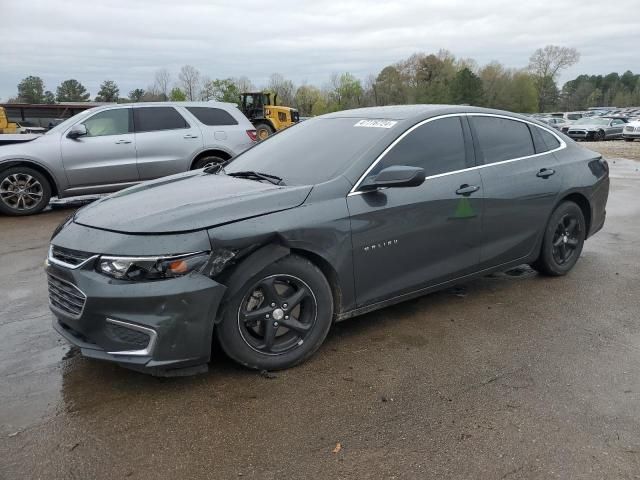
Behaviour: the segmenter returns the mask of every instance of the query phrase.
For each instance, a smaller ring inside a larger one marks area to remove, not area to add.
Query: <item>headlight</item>
[[[170,256],[138,257],[114,256],[101,256],[97,263],[97,270],[101,273],[117,279],[136,281],[155,280],[179,277],[195,271],[201,271],[207,264],[210,258],[209,252],[194,253]]]

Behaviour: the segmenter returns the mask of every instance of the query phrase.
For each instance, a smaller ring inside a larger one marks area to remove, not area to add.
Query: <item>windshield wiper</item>
[[[275,185],[285,185],[282,178],[277,176],[259,172],[251,171],[241,171],[237,172],[226,173],[227,175],[235,177],[256,180],[264,180],[269,182]]]

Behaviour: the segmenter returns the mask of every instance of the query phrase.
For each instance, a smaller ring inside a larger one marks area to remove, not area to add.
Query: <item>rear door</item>
[[[545,227],[561,188],[561,179],[557,169],[557,161],[552,151],[561,146],[561,141],[549,130],[543,129],[512,118],[488,115],[474,114],[468,116],[472,127],[478,163],[482,164],[480,171],[485,195],[482,228],[482,269],[523,258],[531,253]],[[548,139],[544,143],[543,134]],[[534,135],[537,142],[534,147]]]
[[[71,188],[75,188],[111,184],[115,184],[139,181],[136,163],[136,148],[132,125],[132,108],[119,107],[99,111],[81,122],[87,128],[87,135],[73,139],[66,136],[61,137],[61,153],[66,174]]]
[[[195,106],[184,107],[194,117],[199,121],[205,149],[213,148],[225,151],[232,156],[236,155],[250,147],[253,143],[247,131],[254,128],[246,119],[241,126],[238,120],[230,112],[222,108],[215,107]],[[234,107],[238,115],[242,114]]]
[[[135,106],[133,112],[138,169],[141,180],[151,179],[182,172],[189,170],[191,161],[196,153],[202,149],[203,142],[201,133],[199,128],[195,123],[191,124],[172,106]]]
[[[472,165],[470,142],[466,142],[461,117],[453,116],[430,121],[415,128],[398,141],[367,174],[363,181],[389,166],[395,165],[418,166],[425,169],[427,180],[418,187],[390,188],[367,193],[355,191],[347,197],[352,229],[352,242],[358,306],[375,303],[390,297],[440,283],[474,271],[480,258],[482,194],[480,173]]]

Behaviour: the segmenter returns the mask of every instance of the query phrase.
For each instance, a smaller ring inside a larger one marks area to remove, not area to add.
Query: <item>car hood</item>
[[[581,130],[598,130],[603,128],[607,128],[609,126],[604,125],[592,124],[577,124],[573,123],[575,124],[569,125],[570,129]]]
[[[39,139],[45,136],[41,134],[4,134],[0,136],[0,146],[5,146],[0,152],[5,153],[8,149],[13,147],[7,147],[7,145],[23,144],[34,140]]]
[[[200,230],[296,207],[304,202],[311,190],[312,186],[278,186],[251,180],[235,178],[222,174],[217,175],[194,171],[140,184],[103,198],[79,210],[74,219],[76,223],[95,228],[117,232],[137,234],[152,234],[175,233]]]

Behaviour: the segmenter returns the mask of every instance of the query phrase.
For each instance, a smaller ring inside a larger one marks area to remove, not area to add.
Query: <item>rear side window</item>
[[[126,134],[131,132],[130,117],[130,108],[119,108],[117,109],[112,109],[100,112],[92,116],[83,122],[87,130],[87,136],[92,137],[112,135],[119,135]]]
[[[470,119],[472,121],[480,148],[480,155],[484,164],[488,164],[532,155],[535,153],[532,138],[527,124],[514,120],[497,117],[472,116]]]
[[[189,126],[183,117],[172,107],[143,107],[141,108],[134,108],[134,122],[136,132],[144,132],[188,128]]]
[[[223,109],[206,107],[187,107],[187,110],[197,118],[202,124],[210,126],[219,126],[238,125],[237,121],[233,116]]]
[[[543,143],[543,150],[537,152],[541,153],[545,151],[554,150],[560,147],[561,145],[558,139],[551,133],[546,130],[533,126],[529,127],[539,135]],[[537,147],[536,150],[540,150]]]
[[[461,121],[459,117],[451,117],[432,121],[418,127],[412,131],[390,150],[378,164],[371,170],[370,175],[375,175],[386,167],[398,165],[420,167],[424,169],[427,176],[431,176],[467,168],[466,159],[466,152]]]

